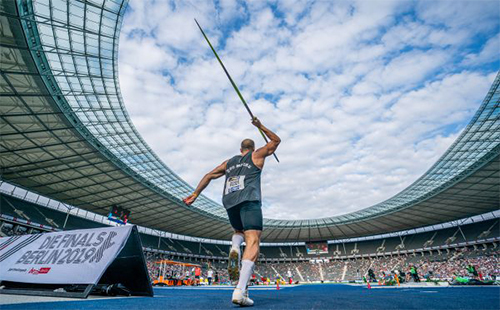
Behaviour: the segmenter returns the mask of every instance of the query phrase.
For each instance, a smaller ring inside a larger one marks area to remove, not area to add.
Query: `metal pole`
[[[68,208],[68,211],[63,225],[63,229],[65,228],[70,214],[71,209]]]

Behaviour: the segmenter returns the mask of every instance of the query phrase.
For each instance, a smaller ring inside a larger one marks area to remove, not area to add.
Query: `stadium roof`
[[[0,164],[2,180],[74,206],[106,216],[111,205],[117,204],[132,211],[132,222],[144,226],[190,236],[217,239],[228,239],[232,233],[223,206],[203,196],[190,208],[180,200],[194,190],[162,162],[139,135],[126,112],[118,81],[118,41],[121,24],[127,1],[113,0],[73,1],[37,0],[33,1],[0,1],[0,37],[1,137]],[[358,237],[420,227],[458,219],[499,209],[500,203],[500,74],[470,123],[449,149],[426,173],[407,188],[388,200],[368,208],[345,215],[309,220],[287,220],[265,219],[264,241],[304,241]]]

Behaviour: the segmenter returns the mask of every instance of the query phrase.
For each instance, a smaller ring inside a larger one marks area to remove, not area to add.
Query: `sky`
[[[239,143],[245,138],[253,138],[259,148],[263,141],[195,24],[194,17],[201,24],[254,113],[267,126],[283,139],[277,151],[279,164],[271,157],[266,160],[262,176],[263,212],[265,217],[279,219],[303,219],[333,216],[357,211],[388,199],[408,186],[430,168],[460,134],[482,102],[500,67],[500,6],[497,1],[255,1],[165,1],[131,0],[124,17],[119,46],[119,78],[125,105],[136,128],[150,146],[169,167],[194,187],[205,174],[227,159],[239,153]],[[203,193],[220,204],[223,184],[222,178],[213,182]]]

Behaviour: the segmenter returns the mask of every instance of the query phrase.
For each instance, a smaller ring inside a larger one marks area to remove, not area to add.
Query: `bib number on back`
[[[225,195],[226,195],[233,192],[239,191],[244,189],[244,181],[245,177],[244,175],[242,176],[237,176],[229,177],[226,182],[225,191]]]

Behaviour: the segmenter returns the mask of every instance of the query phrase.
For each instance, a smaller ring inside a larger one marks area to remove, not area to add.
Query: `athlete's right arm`
[[[252,124],[261,130],[270,140],[266,145],[258,149],[254,152],[257,159],[262,159],[262,160],[266,157],[271,155],[275,152],[281,141],[280,137],[263,125],[262,124],[255,116],[253,120],[252,119]]]
[[[210,172],[205,175],[199,183],[195,191],[189,196],[183,199],[183,200],[187,205],[191,205],[197,198],[201,193],[209,184],[212,180],[216,179],[224,175],[225,175],[226,165],[227,167],[227,161],[225,161]]]

